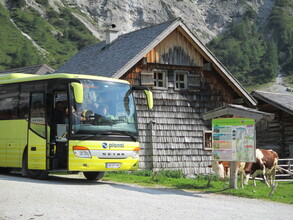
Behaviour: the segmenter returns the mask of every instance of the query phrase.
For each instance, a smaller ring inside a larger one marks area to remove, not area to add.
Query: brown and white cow
[[[255,178],[259,173],[263,175],[263,178],[268,187],[273,186],[275,181],[276,168],[277,170],[278,168],[278,154],[274,151],[272,150],[256,149],[256,162],[247,162],[245,165],[244,172],[246,173],[246,177],[244,183],[246,186],[248,183],[249,177],[252,176],[254,186],[256,186],[256,183]],[[268,182],[267,177],[269,177],[270,183]]]
[[[212,161],[212,168],[214,172],[218,175],[220,180],[230,179],[230,162],[228,161]],[[243,188],[244,178],[244,172],[245,162],[237,162],[236,165],[236,173],[240,175],[241,188]]]

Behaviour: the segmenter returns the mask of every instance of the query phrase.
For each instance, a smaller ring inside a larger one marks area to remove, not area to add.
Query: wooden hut
[[[293,94],[276,93],[259,91],[255,91],[251,94],[258,100],[258,106],[257,106],[259,110],[275,114],[275,119],[270,122],[262,121],[257,128],[257,144],[258,148],[269,149],[273,149],[278,153],[280,157],[285,158],[289,157],[293,159]]]
[[[158,170],[162,169],[175,170],[182,170],[184,174],[189,175],[210,173],[211,153],[211,123],[202,119],[202,114],[219,107],[234,103],[252,107],[256,105],[256,101],[240,84],[219,61],[199,40],[179,18],[156,25],[145,28],[126,34],[118,36],[116,31],[108,30],[106,40],[97,44],[88,47],[82,50],[55,72],[63,72],[79,74],[91,74],[124,79],[135,85],[147,86],[154,92],[154,111],[148,111],[144,95],[138,91],[135,95],[137,104],[141,149],[140,155],[141,157],[140,168]]]
[[[55,70],[48,66],[49,65],[43,64],[36,64],[38,65],[28,66],[16,68],[5,70],[0,71],[0,74],[17,73],[21,73],[32,74],[41,75],[53,73]]]

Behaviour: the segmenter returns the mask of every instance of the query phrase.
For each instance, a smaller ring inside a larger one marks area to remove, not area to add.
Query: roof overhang
[[[293,115],[293,109],[291,108],[289,108],[277,102],[272,99],[270,99],[266,97],[262,94],[260,94],[265,92],[253,91],[251,94],[258,99],[275,107],[276,108],[288,113],[288,114]],[[278,94],[281,95],[288,95],[286,94]]]
[[[271,121],[273,120],[275,116],[274,114],[260,111],[250,108],[245,107],[240,105],[235,105],[231,104],[226,106],[215,109],[209,112],[203,114],[203,119],[206,120],[212,119],[215,118],[222,117],[227,115],[231,115],[239,117],[250,118],[254,119],[257,121],[262,120]]]

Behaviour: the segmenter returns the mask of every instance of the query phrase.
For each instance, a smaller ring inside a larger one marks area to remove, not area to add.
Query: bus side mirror
[[[77,82],[73,82],[72,84],[71,82],[71,85],[73,89],[74,97],[76,102],[80,104],[83,102],[83,88],[82,84]]]
[[[147,98],[148,107],[149,109],[153,109],[153,93],[148,89],[144,90],[145,93]]]
[[[153,108],[153,93],[146,87],[137,86],[133,86],[132,89],[133,90],[143,90],[146,95],[147,99],[148,108],[151,109]]]

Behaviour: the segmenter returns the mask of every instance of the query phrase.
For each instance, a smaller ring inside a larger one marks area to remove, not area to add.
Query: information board
[[[212,120],[213,134],[212,132],[213,154],[213,160],[222,161],[236,161],[251,162],[255,162],[255,142],[256,144],[255,135],[255,120],[250,118],[220,118]]]

